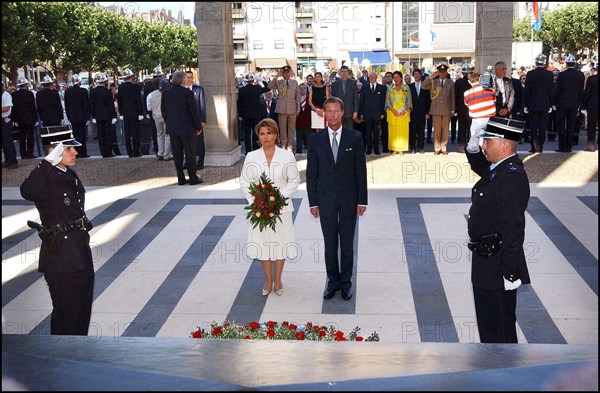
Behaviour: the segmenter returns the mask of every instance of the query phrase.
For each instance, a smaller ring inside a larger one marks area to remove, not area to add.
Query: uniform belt
[[[471,240],[468,244],[468,248],[472,251],[483,257],[488,257],[496,254],[499,250],[502,244],[502,237],[500,233],[493,233],[488,235],[482,236],[479,241],[473,241]]]
[[[82,218],[72,221],[61,224],[57,224],[53,225],[45,226],[44,229],[51,233],[56,233],[76,231],[82,231],[91,230],[92,224],[87,218],[83,217]]]

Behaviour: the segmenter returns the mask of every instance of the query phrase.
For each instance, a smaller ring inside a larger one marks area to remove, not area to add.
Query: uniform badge
[[[71,202],[69,198],[67,197],[65,198],[64,199],[64,203],[66,206],[70,206]]]

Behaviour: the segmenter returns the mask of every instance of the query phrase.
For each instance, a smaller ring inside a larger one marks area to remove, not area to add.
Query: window
[[[343,32],[343,42],[344,44],[348,44],[353,42],[352,31],[351,29],[344,29]]]
[[[435,16],[434,23],[473,23],[474,21],[475,2],[435,2]]]
[[[415,42],[418,42],[419,20],[419,2],[402,2],[402,48],[415,48]]]
[[[383,14],[382,10],[382,6],[381,5],[377,5],[375,8],[375,18],[382,18],[382,14]]]
[[[253,45],[253,49],[258,50],[262,50],[263,48],[263,42],[261,41],[254,41]]]
[[[284,49],[284,41],[282,40],[275,40],[274,45],[274,49]]]
[[[382,42],[382,39],[383,33],[382,29],[378,28],[375,31],[375,42]]]

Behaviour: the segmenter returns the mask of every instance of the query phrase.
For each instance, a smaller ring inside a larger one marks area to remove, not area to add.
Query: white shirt
[[[504,86],[503,79],[501,78],[495,77],[496,79],[496,85],[498,86],[498,90],[502,93],[503,97],[503,104],[506,104],[506,96],[504,93]]]
[[[420,88],[421,82],[419,81],[420,82],[415,82],[415,87],[417,94],[418,97],[420,94]]]
[[[11,94],[7,92],[9,91],[4,91],[2,95],[2,108],[7,107],[9,107],[7,111],[2,111],[2,116],[3,120],[7,120],[11,113],[13,104]]]
[[[494,163],[490,165],[489,169],[492,170],[496,167],[501,163],[507,159],[508,159],[516,155],[517,154],[512,154],[514,155],[509,156],[498,162]]]
[[[333,144],[333,139],[334,137],[333,132],[337,132],[336,138],[339,148],[341,134],[342,128],[342,126],[339,126],[341,127],[337,130],[335,130],[335,131],[328,127],[328,131],[331,147]]]

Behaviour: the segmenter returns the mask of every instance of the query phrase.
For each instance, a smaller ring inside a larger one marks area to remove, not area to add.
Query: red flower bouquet
[[[277,219],[281,222],[280,214],[284,206],[288,206],[288,198],[284,197],[280,191],[266,175],[262,173],[257,183],[251,183],[248,188],[253,200],[251,204],[245,207],[248,212],[246,217],[252,224],[253,229],[258,226],[261,233],[266,227],[270,227],[274,231]]]

